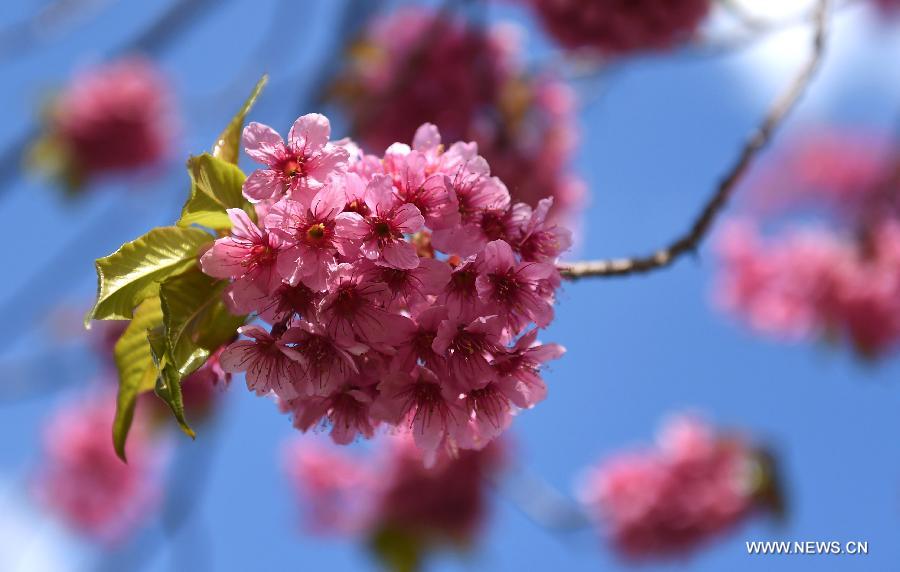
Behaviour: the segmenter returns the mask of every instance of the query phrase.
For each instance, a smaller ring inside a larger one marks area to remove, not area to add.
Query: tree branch
[[[649,255],[627,258],[584,261],[558,265],[563,278],[573,280],[588,277],[607,277],[649,272],[667,267],[685,254],[694,253],[709,231],[716,218],[723,210],[738,184],[760,152],[770,142],[774,133],[804,94],[822,61],[826,43],[829,0],[819,0],[813,18],[815,28],[811,56],[786,89],[773,103],[761,124],[746,141],[736,161],[723,178],[695,218],[688,231],[661,249]]]

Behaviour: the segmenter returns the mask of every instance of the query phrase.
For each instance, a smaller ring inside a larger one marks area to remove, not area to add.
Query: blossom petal
[[[242,142],[245,151],[251,158],[260,163],[267,165],[273,165],[283,158],[285,151],[285,146],[282,137],[273,129],[267,125],[255,122],[251,122],[244,129],[242,135]]]
[[[325,146],[329,139],[330,133],[330,123],[326,116],[316,113],[312,113],[301,116],[295,121],[290,130],[288,138],[289,143],[292,149],[296,151],[302,151],[306,154],[316,152],[320,150]]]

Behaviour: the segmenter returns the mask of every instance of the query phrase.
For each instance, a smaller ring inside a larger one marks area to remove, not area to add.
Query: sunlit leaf
[[[125,444],[133,418],[137,398],[140,394],[154,389],[158,371],[153,359],[147,337],[148,331],[162,326],[163,316],[159,297],[152,297],[144,300],[134,311],[134,317],[115,345],[114,356],[119,378],[116,412],[113,425],[113,441],[116,452],[121,459],[126,461]]]
[[[237,166],[207,154],[189,158],[187,166],[192,181],[190,197],[185,204],[177,224],[182,227],[197,224],[214,230],[231,229],[231,222],[226,213],[227,208],[242,208],[255,222],[256,216],[254,206],[242,195],[242,186],[246,176]]]
[[[193,439],[197,436],[186,420],[180,381],[177,370],[171,362],[167,352],[166,336],[163,327],[147,331],[147,339],[150,347],[153,360],[157,367],[159,374],[156,379],[155,390],[156,395],[166,402],[183,431]]]
[[[236,164],[238,160],[241,136],[245,120],[247,114],[254,104],[268,80],[268,75],[263,75],[254,88],[250,95],[225,129],[219,136],[213,148],[213,155],[218,158],[230,163]]]
[[[195,268],[164,281],[160,289],[167,347],[172,362],[181,380],[205,362],[209,354],[235,337],[237,328],[244,323],[246,317],[232,315],[222,300],[222,292],[229,282],[212,278]]]
[[[125,244],[112,254],[96,261],[96,268],[98,276],[98,293],[96,303],[86,317],[86,324],[92,319],[131,319],[135,307],[143,300],[157,293],[160,281],[180,273],[196,265],[196,259],[199,248],[213,239],[208,233],[195,228],[160,227],[131,242]]]

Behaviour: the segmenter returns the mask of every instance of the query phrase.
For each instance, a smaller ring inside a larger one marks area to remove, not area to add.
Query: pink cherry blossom
[[[370,539],[384,530],[395,531],[419,548],[433,549],[442,545],[469,546],[478,539],[488,516],[488,479],[506,466],[505,444],[500,441],[481,451],[461,451],[453,457],[441,457],[433,466],[424,466],[422,452],[406,434],[376,440],[375,451],[367,455],[349,453],[305,440],[294,442],[286,449],[285,462],[289,479],[305,510],[307,527],[315,531],[359,536]]]
[[[282,284],[272,293],[267,304],[260,309],[260,316],[272,324],[298,315],[310,321],[315,319],[317,306],[324,294],[314,291],[301,282],[296,285]]]
[[[129,464],[123,463],[116,455],[110,438],[116,403],[115,392],[110,390],[91,394],[58,410],[49,421],[44,430],[43,455],[33,483],[33,490],[40,502],[79,533],[107,543],[123,541],[136,527],[153,515],[159,500],[162,486],[160,470],[164,461],[163,450],[150,441],[143,415],[135,417],[126,448]]]
[[[677,43],[689,39],[709,12],[712,3],[708,0],[529,0],[548,32],[566,48],[596,48],[605,52],[617,54],[645,50],[667,50]]]
[[[553,265],[535,262],[517,262],[510,246],[501,239],[487,244],[476,261],[476,267],[479,273],[476,282],[476,288],[483,302],[500,316],[509,325],[513,332],[517,333],[528,323],[533,321],[540,327],[546,327],[552,321],[553,312],[551,303],[542,297],[537,289],[539,282],[548,278],[557,271]]]
[[[336,218],[344,206],[343,197],[328,187],[319,191],[313,198],[308,207],[292,199],[283,199],[273,205],[269,211],[266,220],[266,225],[282,238],[285,244],[278,256],[277,268],[281,276],[288,282],[295,285],[302,282],[314,291],[324,291],[328,270],[336,264],[335,256],[338,248],[338,241],[336,235]]]
[[[587,506],[607,528],[614,548],[624,556],[637,559],[655,558],[682,555],[735,527],[763,505],[760,487],[769,475],[755,482],[753,470],[758,453],[740,438],[716,435],[712,428],[697,419],[682,416],[665,426],[656,449],[622,453],[604,462],[590,472],[585,481],[581,496]]]
[[[504,324],[496,315],[478,317],[470,321],[466,319],[448,319],[441,324],[432,346],[435,352],[446,357],[450,373],[460,389],[483,386],[496,376],[489,364],[492,355],[500,351],[500,335]]]
[[[359,243],[360,252],[369,260],[381,261],[388,266],[400,269],[412,269],[418,266],[419,260],[413,245],[404,240],[404,234],[413,234],[423,227],[424,219],[416,206],[410,203],[401,203],[393,193],[391,180],[387,177],[375,177],[367,189],[366,205],[370,214],[366,217],[354,212],[344,212],[337,216],[337,232],[351,240]]]
[[[417,153],[426,157],[425,182],[438,173],[453,179],[462,166],[480,154],[490,163],[494,174],[506,184],[513,199],[533,207],[541,198],[554,197],[554,205],[549,218],[571,224],[579,218],[586,195],[585,185],[568,170],[577,137],[574,91],[561,79],[552,73],[532,73],[513,25],[483,26],[436,9],[417,7],[397,10],[373,20],[360,39],[361,49],[353,52],[333,91],[366,146],[378,150],[386,149],[383,168],[394,175],[398,192],[409,201],[421,177],[416,166],[413,186],[403,182],[404,160],[408,156],[413,164],[420,162]],[[441,196],[430,189],[426,197],[420,194],[415,203],[433,230],[444,230],[423,199]],[[403,71],[415,67],[415,81],[408,81]],[[357,163],[365,168],[378,167],[369,159]],[[438,127],[452,142],[444,147]],[[486,239],[510,238],[495,235]],[[405,144],[412,137],[412,149]]]
[[[289,400],[285,405],[293,414],[295,427],[303,431],[307,431],[319,425],[330,424],[331,430],[330,434],[335,443],[345,445],[351,443],[358,435],[367,438],[372,437],[378,423],[369,412],[376,394],[372,385],[374,381],[358,374],[351,382],[327,395]]]
[[[557,344],[540,344],[535,341],[539,330],[533,329],[520,337],[512,348],[496,357],[493,365],[504,388],[504,392],[516,406],[524,409],[531,408],[546,397],[547,389],[545,383],[538,373],[546,361],[558,359],[565,353],[565,348]]]
[[[401,338],[405,332],[412,327],[408,319],[400,315],[388,313],[383,307],[390,293],[389,288],[382,282],[370,282],[364,280],[364,275],[358,268],[348,264],[340,264],[331,273],[328,280],[329,292],[319,306],[319,317],[329,335],[342,342],[350,343],[357,341],[364,344],[377,345],[381,343],[389,343]]]
[[[279,338],[257,326],[242,326],[238,332],[252,340],[239,340],[231,344],[224,350],[219,359],[223,369],[229,373],[246,372],[247,388],[259,395],[263,395],[273,392],[283,399],[288,399],[298,395],[294,384],[298,377],[300,354],[288,345],[292,340],[293,335],[301,336],[302,332],[289,332]]]
[[[411,151],[395,159],[393,169],[389,169],[397,195],[404,202],[414,205],[424,217],[424,221],[431,229],[445,229],[456,225],[459,218],[456,197],[448,176],[442,172],[429,173],[429,165],[425,155],[417,151]]]
[[[407,423],[410,431],[417,445],[426,451],[434,452],[450,437],[460,430],[468,419],[457,392],[440,381],[435,373],[424,367],[416,367],[411,372],[402,372],[393,375],[382,384],[380,408],[387,413],[389,420],[396,424]]]
[[[149,61],[138,58],[128,58],[91,69],[79,74],[54,102],[50,118],[51,136],[61,145],[68,183],[76,187],[87,179],[114,172],[121,172],[159,164],[169,151],[173,143],[175,129],[175,116],[171,90],[161,72]]]
[[[477,252],[489,241],[505,237],[511,232],[516,232],[517,222],[525,222],[517,217],[509,219],[510,196],[505,186],[498,178],[462,170],[451,182],[458,201],[461,224],[448,229],[434,231],[433,243],[441,250],[462,256],[468,256]]]
[[[317,191],[325,184],[330,176],[347,169],[348,152],[344,148],[329,143],[330,124],[327,118],[319,114],[309,114],[298,118],[292,126],[286,143],[278,133],[269,126],[254,122],[247,125],[243,132],[243,145],[246,153],[256,161],[266,166],[251,173],[244,184],[243,190],[246,197],[253,202],[269,199],[276,199],[286,195],[308,206]]]
[[[900,239],[900,224],[889,222],[874,226],[870,231],[870,242],[861,250],[851,241],[823,230],[795,231],[780,239],[764,240],[751,224],[734,222],[726,228],[719,245],[723,263],[717,287],[717,301],[726,309],[744,318],[757,330],[794,339],[802,339],[817,335],[823,338],[836,339],[846,338],[863,356],[878,356],[900,343],[900,261],[896,255]]]
[[[282,240],[276,235],[258,227],[242,209],[228,209],[228,215],[233,225],[230,235],[215,241],[213,247],[200,258],[201,268],[205,273],[217,278],[229,278],[235,280],[229,287],[228,294],[237,310],[247,312],[259,308],[264,298],[274,291],[281,283],[282,279],[276,268],[278,256],[284,247]]]
[[[450,280],[451,268],[447,262],[429,258],[420,258],[418,267],[411,269],[399,269],[378,263],[369,265],[364,271],[364,278],[376,282],[382,282],[389,288],[391,295],[391,301],[388,305],[389,309],[407,308],[414,313],[426,306],[439,294],[443,292]]]
[[[285,469],[290,482],[305,506],[307,514],[306,521],[310,530],[317,533],[330,533],[353,534],[363,532],[368,525],[373,512],[379,481],[373,467],[359,458],[340,449],[320,444],[307,438],[287,444],[284,455]]]
[[[538,206],[532,211],[527,223],[523,229],[522,235],[516,246],[523,259],[528,261],[551,262],[555,260],[572,246],[572,238],[571,231],[547,220],[548,215],[553,202],[553,198],[545,198],[538,202]]]
[[[416,316],[416,328],[408,331],[406,336],[398,342],[391,366],[391,370],[409,373],[414,369],[417,363],[421,362],[432,371],[445,376],[447,370],[446,359],[435,351],[432,346],[440,326],[448,317],[447,308],[439,305],[431,307],[423,311]]]
[[[299,359],[299,379],[305,382],[308,389],[307,394],[325,395],[336,390],[353,375],[359,373],[353,356],[363,353],[369,348],[360,344],[348,345],[340,343],[333,339],[317,324],[308,322],[297,322],[291,330],[290,340],[295,344],[293,354]]]
[[[468,316],[477,315],[480,311],[483,305],[478,293],[476,282],[478,274],[473,256],[458,263],[453,270],[444,291],[437,299],[438,303],[446,306],[449,312],[450,317]]]

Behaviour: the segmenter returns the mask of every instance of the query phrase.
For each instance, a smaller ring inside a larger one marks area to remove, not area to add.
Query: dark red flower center
[[[372,225],[372,230],[375,236],[380,239],[386,239],[392,237],[392,232],[391,225],[386,221],[380,219],[375,221]]]
[[[304,175],[304,165],[301,157],[287,159],[287,160],[282,163],[281,170],[284,176],[291,178],[300,175]]]

